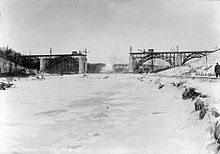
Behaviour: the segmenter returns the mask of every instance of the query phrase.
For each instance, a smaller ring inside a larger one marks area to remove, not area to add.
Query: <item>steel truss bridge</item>
[[[132,49],[130,49],[129,66],[129,70],[130,72],[134,72],[136,70],[146,62],[150,60],[152,61],[155,59],[161,59],[169,63],[171,67],[180,66],[180,65],[184,65],[190,60],[196,58],[201,58],[206,56],[209,54],[220,50],[220,48],[215,50],[209,51],[210,50],[198,51],[183,51],[175,52],[157,51],[145,51],[144,49],[144,52],[132,52]]]
[[[79,52],[74,52],[70,54],[54,54],[46,55],[48,54],[30,55],[22,55],[22,58],[26,59],[26,61],[30,60],[31,61],[38,61],[36,62],[40,65],[39,66],[40,71],[45,72],[60,72],[60,71],[68,73],[78,72],[79,73],[83,73],[87,72],[87,55]]]

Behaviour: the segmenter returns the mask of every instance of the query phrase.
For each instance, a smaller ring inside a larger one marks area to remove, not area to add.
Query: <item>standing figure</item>
[[[217,62],[214,69],[216,76],[217,79],[219,75],[220,77],[220,66]]]

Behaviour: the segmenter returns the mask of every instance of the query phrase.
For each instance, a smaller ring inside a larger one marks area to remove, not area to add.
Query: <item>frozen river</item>
[[[205,146],[210,136],[205,130],[207,127],[205,123],[198,120],[196,113],[192,113],[193,108],[193,104],[181,99],[182,91],[168,84],[167,84],[160,90],[154,80],[149,80],[142,82],[135,79],[122,77],[108,78],[103,75],[99,77],[94,75],[85,79],[80,76],[48,77],[43,81],[27,79],[23,79],[16,82],[16,88],[12,88],[5,91],[0,91],[1,99],[1,146],[1,150],[16,151],[20,153],[68,153],[68,152],[101,154],[106,153],[148,153],[194,153],[206,153]]]

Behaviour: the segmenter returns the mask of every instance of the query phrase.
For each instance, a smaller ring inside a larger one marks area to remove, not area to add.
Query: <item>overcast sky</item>
[[[123,63],[128,63],[129,46],[132,45],[134,49],[153,48],[156,50],[169,50],[179,44],[181,50],[204,50],[208,49],[212,50],[216,46],[220,46],[220,1],[214,0],[207,1],[203,0],[0,0],[0,9],[1,13],[0,20],[0,46],[5,46],[8,44],[11,48],[24,54],[29,54],[30,50],[32,54],[49,54],[49,47],[53,47],[53,53],[69,53],[74,50],[84,50],[86,47],[90,52],[88,58],[90,62]]]

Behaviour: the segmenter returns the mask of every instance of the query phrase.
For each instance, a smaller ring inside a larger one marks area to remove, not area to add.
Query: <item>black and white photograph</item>
[[[0,154],[220,154],[220,0],[0,0]]]

